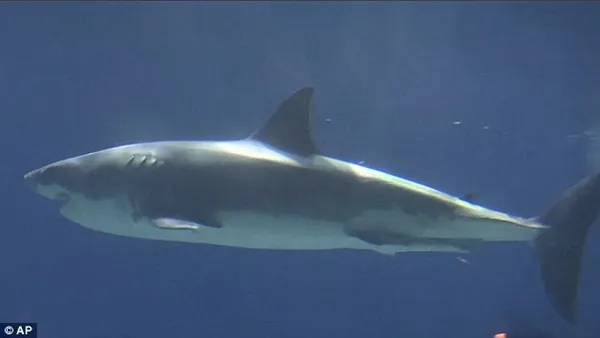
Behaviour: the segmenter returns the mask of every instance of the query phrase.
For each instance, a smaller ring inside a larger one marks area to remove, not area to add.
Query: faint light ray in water
[[[591,123],[589,129],[581,133],[577,134],[570,135],[571,138],[579,139],[583,139],[587,144],[585,156],[586,156],[586,167],[589,172],[594,172],[600,170],[600,116],[596,116]]]

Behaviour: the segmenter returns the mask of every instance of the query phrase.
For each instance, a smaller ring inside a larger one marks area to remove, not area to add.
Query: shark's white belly
[[[134,220],[130,200],[125,196],[99,201],[90,201],[79,195],[73,194],[69,202],[61,208],[61,212],[66,218],[87,228],[111,234],[148,239],[169,241],[210,244],[224,246],[259,249],[280,250],[320,250],[343,249],[373,250],[382,253],[388,254],[411,251],[464,251],[451,245],[441,244],[381,245],[377,246],[345,234],[342,223],[317,220],[291,216],[276,216],[251,212],[223,211],[218,215],[224,226],[220,228],[202,227],[198,230],[162,229],[155,226],[146,219]],[[424,220],[400,213],[372,211],[363,215],[356,220],[364,224],[393,224],[397,227],[402,227],[406,233],[421,236],[425,234],[436,237],[435,228],[425,227]],[[474,224],[466,224],[462,227],[447,220],[439,232],[442,238],[472,238]],[[510,228],[491,228],[487,230],[500,230],[517,239]]]
[[[68,203],[61,208],[61,212],[66,218],[87,228],[107,233],[125,236],[159,240],[212,244],[227,246],[262,249],[317,250],[346,248],[365,249],[370,249],[369,245],[357,239],[344,234],[341,223],[310,220],[290,216],[281,217],[245,212],[223,212],[218,215],[224,227],[220,228],[202,227],[198,230],[176,229],[161,229],[150,223],[148,219],[142,218],[136,222],[132,216],[133,212],[126,197],[92,202],[80,196],[73,195]]]

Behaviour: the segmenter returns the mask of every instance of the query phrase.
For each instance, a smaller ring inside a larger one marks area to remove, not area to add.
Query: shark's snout
[[[50,166],[48,166],[31,171],[24,175],[24,180],[29,187],[35,192],[50,199],[65,203],[70,200],[70,195],[68,190],[58,184],[55,179],[56,173],[61,169]]]
[[[40,169],[36,170],[31,171],[24,175],[24,179],[26,183],[31,189],[35,190],[38,184],[38,178],[40,174]]]
[[[55,200],[64,201],[74,194],[82,194],[90,198],[95,198],[110,197],[117,188],[114,182],[118,182],[121,167],[114,165],[110,156],[108,158],[103,154],[97,154],[99,155],[65,159],[43,166],[24,175],[24,179],[27,185],[37,193],[48,198]]]
[[[76,173],[76,167],[72,165],[71,166],[69,161],[59,161],[31,171],[24,175],[24,179],[29,186],[36,187],[54,184],[64,185],[64,183],[68,181],[68,178],[74,176]]]

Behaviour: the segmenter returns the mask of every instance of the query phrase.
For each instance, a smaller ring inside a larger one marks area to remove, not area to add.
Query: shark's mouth
[[[59,192],[54,196],[54,200],[58,202],[59,203],[61,207],[65,205],[69,202],[71,197],[70,196],[68,193],[64,192]]]

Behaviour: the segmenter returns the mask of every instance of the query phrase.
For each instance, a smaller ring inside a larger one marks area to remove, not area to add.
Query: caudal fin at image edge
[[[571,323],[576,322],[578,309],[579,283],[582,257],[590,228],[600,214],[600,171],[584,179],[566,191],[550,210],[538,219],[540,223],[550,226],[536,239],[534,244],[540,260],[541,277],[550,301],[561,316]]]

